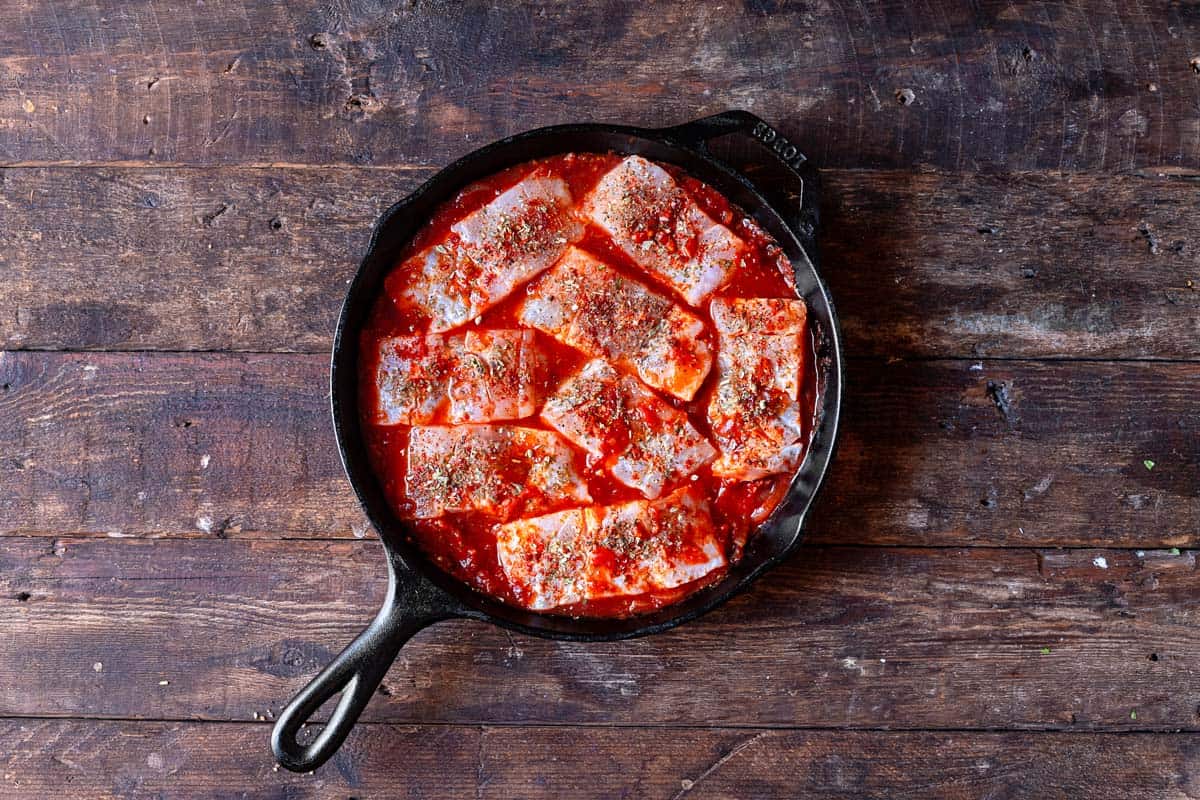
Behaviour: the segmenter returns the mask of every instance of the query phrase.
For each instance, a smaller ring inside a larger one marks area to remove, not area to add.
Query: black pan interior
[[[381,217],[367,254],[348,291],[335,337],[331,374],[332,410],[341,456],[356,493],[390,555],[420,573],[462,603],[464,614],[537,635],[555,638],[590,640],[616,639],[656,632],[697,616],[746,586],[756,575],[784,558],[799,542],[803,520],[832,455],[843,377],[836,317],[824,285],[808,253],[781,216],[746,179],[697,147],[676,140],[669,132],[600,125],[577,125],[537,130],[498,142],[456,161]],[[406,536],[405,525],[392,511],[371,468],[359,425],[357,377],[359,333],[381,288],[382,280],[395,264],[401,249],[437,208],[468,184],[519,162],[572,151],[635,153],[654,160],[675,164],[713,186],[750,214],[783,246],[794,267],[800,293],[807,301],[818,344],[819,418],[809,451],[780,507],[752,538],[743,559],[718,583],[656,612],[626,619],[576,618],[537,614],[515,608],[477,592],[433,565]]]

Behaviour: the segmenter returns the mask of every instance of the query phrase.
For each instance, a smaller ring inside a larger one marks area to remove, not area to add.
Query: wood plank
[[[1200,364],[853,361],[840,450],[811,527],[813,541],[841,544],[1189,546],[1200,529],[1200,411],[1194,402]],[[0,358],[0,535],[87,533],[98,535],[195,537],[362,536],[369,530],[338,464],[329,420],[324,355],[146,354],[10,352]]]
[[[1200,584],[1194,551],[1042,550],[807,547],[745,594],[704,619],[656,637],[606,644],[560,643],[514,635],[478,622],[451,621],[426,630],[409,643],[364,715],[370,720],[409,723],[546,723],[951,729],[1199,730]],[[58,539],[0,539],[0,716],[85,716],[244,721],[276,714],[284,702],[370,619],[385,590],[380,546],[373,542],[285,542]]]
[[[259,724],[138,723],[95,721],[19,720],[0,720],[7,751],[0,756],[0,798],[51,797],[66,790],[74,800],[134,797],[211,798],[284,798],[411,797],[475,797],[483,776],[477,772],[486,736],[480,729],[442,726],[408,727],[372,725],[358,727],[334,759],[315,774],[296,775],[274,766],[269,747],[269,727]],[[525,749],[519,736],[498,739],[487,755]]]
[[[838,303],[851,354],[882,356],[1200,358],[1200,252],[1195,183],[1182,180],[1052,175],[964,176],[832,170],[827,176],[825,271]],[[343,295],[378,213],[431,174],[429,170],[251,170],[18,169],[0,171],[0,269],[9,277],[1,290],[0,346],[11,348],[326,351]]]
[[[8,348],[74,348],[327,351],[346,285],[365,249],[371,226],[380,211],[413,189],[424,173],[356,171],[339,181],[331,172],[166,170],[150,172],[123,170],[21,170],[0,171],[0,201],[5,223],[0,232],[0,266],[10,278],[0,292],[8,313],[0,314],[0,338]]]
[[[401,786],[405,797],[544,798],[703,798],[886,797],[961,798],[992,797],[1084,800],[1188,797],[1200,774],[1200,738],[1193,734],[1169,735],[853,732],[704,729],[680,732],[646,728],[618,729],[542,727],[502,728],[359,726],[332,762],[308,777],[272,770],[268,760],[266,726],[253,724],[153,723],[33,720],[0,721],[5,743],[0,798],[48,796],[68,787],[76,799],[165,794],[175,798],[250,797],[333,798],[398,795]]]
[[[842,317],[851,353],[918,356],[1188,358],[1200,357],[1200,269],[1195,184],[1179,181],[1031,176],[986,176],[968,180],[891,174],[881,179],[856,174],[854,182],[835,175],[828,196],[825,272]]]
[[[0,493],[0,514],[8,515],[6,526],[50,532],[87,530],[116,536],[187,532],[207,536],[237,535],[240,531],[273,528],[280,533],[312,531],[365,534],[365,519],[356,507],[333,445],[328,408],[327,366],[319,356],[54,354],[9,352],[0,356],[0,400],[5,410],[2,424],[4,492]]]
[[[590,119],[659,125],[733,108],[748,108],[774,120],[822,165],[839,167],[931,165],[955,170],[1048,168],[1058,170],[1197,169],[1200,157],[1194,45],[1200,25],[1190,3],[1151,11],[1138,4],[1096,0],[1075,4],[888,0],[877,4],[747,2],[550,4],[352,4],[333,8],[315,0],[299,2],[218,0],[169,10],[152,1],[72,0],[52,5],[10,2],[0,12],[0,160],[11,163],[124,161],[186,163],[286,162],[368,164],[441,164],[488,141],[534,126]]]

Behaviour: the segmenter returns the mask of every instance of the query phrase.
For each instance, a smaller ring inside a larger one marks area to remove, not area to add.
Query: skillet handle
[[[272,749],[278,763],[293,772],[309,772],[324,764],[340,747],[379,686],[402,646],[419,631],[441,620],[467,614],[453,598],[409,569],[394,556],[389,561],[389,587],[382,609],[368,627],[307,685],[299,692],[282,712],[273,729],[271,740]],[[339,693],[341,697],[323,728],[309,744],[302,744],[296,739],[301,727],[330,699]]]
[[[709,157],[718,160],[709,150],[707,145],[710,140],[730,134],[739,134],[750,137],[764,146],[785,169],[756,187],[783,201],[784,207],[799,209],[784,220],[796,235],[810,260],[817,262],[816,234],[820,223],[819,201],[820,189],[819,173],[797,146],[758,116],[743,110],[732,110],[660,130],[662,134],[685,146],[700,150]]]
[[[662,133],[675,137],[690,145],[702,145],[709,140],[724,135],[735,133],[747,134],[769,147],[782,163],[801,177],[799,170],[807,161],[806,156],[792,143],[757,115],[743,110],[732,110],[663,129]]]

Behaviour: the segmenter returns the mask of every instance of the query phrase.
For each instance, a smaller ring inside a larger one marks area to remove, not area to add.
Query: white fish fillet
[[[748,481],[795,469],[804,450],[801,412],[798,400],[805,355],[806,308],[802,300],[765,298],[741,299],[716,298],[710,303],[710,313],[718,330],[717,387],[708,407],[708,420],[721,454],[711,467],[714,475]]]
[[[585,509],[571,509],[542,516],[513,521],[497,527],[497,554],[502,568],[513,586],[518,587],[527,598],[528,607],[541,610],[580,602],[588,596],[588,577],[592,551],[589,545],[588,516]]]
[[[593,359],[577,374],[565,381],[544,405],[540,418],[570,441],[601,460],[617,481],[640,491],[648,498],[657,498],[667,484],[688,476],[696,469],[716,456],[717,451],[690,423],[685,413],[674,408],[631,376],[620,374],[603,359]]]
[[[527,330],[494,330],[490,331],[469,331],[453,346],[458,356],[457,369],[450,374],[447,386],[450,404],[448,419],[451,423],[482,422],[528,417],[536,411],[540,399],[541,377],[544,373],[544,356],[536,345],[535,334]]]
[[[519,514],[537,513],[559,506],[590,502],[587,485],[575,466],[575,452],[556,432],[506,425],[417,426],[411,430],[407,458],[406,495],[413,507],[412,516],[418,519],[433,519],[454,512],[476,512],[508,520]]]
[[[386,279],[384,287],[401,308],[412,309],[429,318],[429,332],[443,332],[464,324],[506,298],[513,290],[553,264],[570,244],[583,236],[584,226],[571,215],[572,197],[565,181],[556,177],[532,176],[526,178],[456,224],[449,239],[422,252],[405,262]]]
[[[604,175],[584,202],[584,214],[600,226],[625,253],[645,270],[671,286],[691,305],[698,306],[731,279],[747,249],[745,243],[724,226],[710,218],[663,168],[639,156],[630,156]]]
[[[690,401],[711,369],[712,351],[704,339],[705,326],[699,318],[636,281],[626,277],[588,253],[573,246],[551,270],[531,286],[518,314],[521,322],[541,330],[590,356],[604,358],[655,388]]]
[[[540,400],[543,357],[536,345],[534,332],[526,330],[487,330],[455,335],[437,335],[387,338],[382,340],[374,387],[376,392],[373,419],[378,424],[422,425],[431,422],[445,409],[447,422],[456,423],[516,419],[533,415]]]
[[[691,582],[725,566],[727,561],[713,525],[708,505],[698,492],[687,487],[658,500],[571,510],[497,526],[497,552],[501,566],[527,608],[543,610],[590,600],[642,594]]]

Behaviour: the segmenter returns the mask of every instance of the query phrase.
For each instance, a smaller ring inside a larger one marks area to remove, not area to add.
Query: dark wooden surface
[[[18,0],[0,10],[0,798],[702,797],[1200,798],[1200,792],[1200,280],[1200,4],[1184,3],[843,2],[545,3]],[[312,776],[273,770],[266,739],[279,707],[368,621],[385,588],[379,546],[353,501],[332,448],[324,370],[333,318],[375,215],[453,158],[500,136],[543,124],[593,120],[662,125],[740,107],[768,118],[826,171],[824,267],[842,314],[851,363],[842,447],[804,549],[710,617],[655,638],[600,645],[545,642],[462,621],[432,627],[407,646],[342,753]]]

